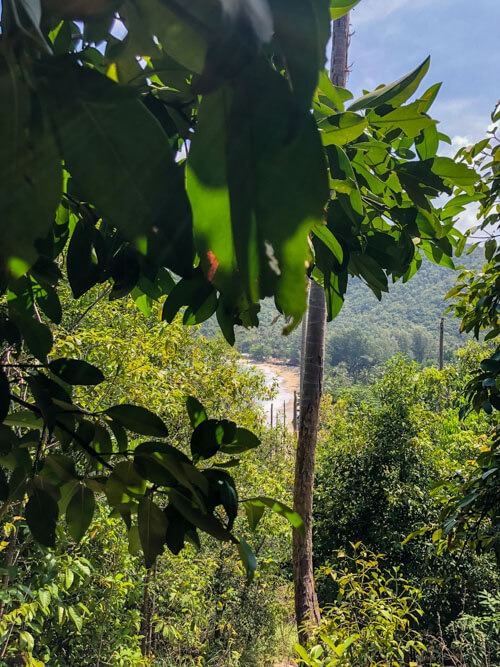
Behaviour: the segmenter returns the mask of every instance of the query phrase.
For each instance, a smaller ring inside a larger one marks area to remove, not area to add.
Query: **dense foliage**
[[[488,424],[488,417],[469,416],[465,424],[460,423],[456,401],[477,363],[477,351],[472,347],[456,366],[440,372],[433,368],[418,371],[416,365],[397,358],[390,362],[383,377],[371,390],[372,401],[357,406],[348,396],[329,406],[325,412],[315,502],[315,559],[318,566],[335,568],[337,549],[351,554],[352,543],[362,540],[368,549],[384,555],[383,566],[399,568],[402,576],[420,591],[422,612],[420,633],[429,637],[423,641],[433,647],[438,635],[451,648],[454,627],[463,614],[474,615],[479,609],[481,591],[497,592],[499,581],[494,559],[482,558],[463,550],[461,542],[448,540],[444,549],[442,540],[443,530],[439,525],[441,506],[437,483],[449,483],[465,474],[465,460],[473,460],[484,443]],[[334,604],[338,599],[339,583],[328,576],[319,582],[319,593],[323,604]],[[482,358],[488,354],[487,349],[482,349]]]
[[[258,376],[244,374],[222,344],[186,332],[181,325],[196,325],[214,315],[225,338],[234,344],[235,326],[258,326],[261,298],[272,297],[289,333],[304,315],[308,278],[323,286],[330,320],[341,310],[350,276],[360,278],[380,300],[392,280],[408,281],[426,258],[452,269],[452,253],[463,251],[466,237],[454,228],[454,219],[468,203],[479,201],[485,227],[498,222],[498,149],[485,142],[457,161],[437,155],[442,136],[428,112],[440,86],[416,93],[429,65],[429,59],[398,81],[352,100],[350,93],[331,84],[323,69],[330,19],[357,4],[348,0],[303,0],[237,3],[165,0],[141,2],[3,0],[0,39],[1,120],[0,131],[0,488],[3,560],[0,623],[2,659],[61,665],[79,663],[146,664],[153,654],[176,664],[250,664],[272,659],[277,627],[286,620],[270,590],[288,600],[286,537],[264,510],[270,509],[300,531],[303,520],[288,508],[290,452],[278,453],[277,440],[288,443],[286,432],[269,433],[260,423],[254,397],[263,387]],[[435,554],[421,546],[409,557],[401,543],[407,529],[425,530],[438,520],[427,488],[438,467],[451,474],[472,445],[466,432],[444,411],[449,385],[427,385],[423,396],[412,384],[412,372],[400,370],[385,378],[379,397],[357,422],[351,405],[338,420],[336,476],[342,520],[334,524],[349,541],[351,528],[364,525],[369,547],[408,562],[408,580],[426,573]],[[497,546],[498,429],[494,424],[473,472],[451,486],[434,542],[453,547],[468,539],[472,525],[478,550]],[[497,336],[498,250],[494,238],[487,242],[484,276],[464,275],[460,293],[464,329]],[[498,409],[498,349],[466,387],[471,407],[491,413]],[[471,614],[457,614],[452,590],[447,601],[455,628],[472,627]],[[352,508],[347,501],[368,481],[370,507]],[[347,448],[352,424],[360,439],[358,468]],[[256,560],[249,538],[265,566],[253,589],[237,574],[255,578]],[[479,181],[476,157],[489,150],[488,177]],[[391,610],[401,629],[408,621],[397,597]],[[383,504],[379,523],[363,521],[366,511]],[[431,444],[458,440],[446,456]],[[208,545],[210,556],[194,556],[202,541]],[[266,463],[276,466],[276,479],[262,471]],[[426,361],[425,339],[414,357]],[[492,582],[484,561],[479,577]],[[472,430],[475,438],[485,423],[479,419]],[[440,194],[457,195],[441,206]]]
[[[331,85],[322,68],[330,16],[326,0],[284,6],[274,1],[261,12],[227,11],[223,3],[195,3],[188,9],[154,0],[140,8],[131,2],[94,9],[77,4],[71,9],[57,3],[22,5],[12,0],[2,6],[2,78],[8,115],[2,130],[2,199],[8,224],[1,231],[3,368],[0,376],[3,461],[12,474],[2,477],[2,496],[8,504],[28,493],[26,517],[35,537],[53,547],[59,513],[66,513],[74,539],[80,539],[91,522],[96,494],[103,493],[134,534],[138,530],[148,566],[167,545],[198,528],[237,545],[251,577],[255,561],[244,539],[231,532],[238,508],[236,487],[227,471],[210,472],[198,464],[220,453],[232,455],[258,446],[258,438],[234,422],[209,416],[196,396],[188,400],[190,458],[174,447],[183,441],[170,436],[165,419],[149,407],[134,405],[124,391],[84,410],[73,387],[102,385],[107,369],[54,349],[54,330],[64,318],[58,287],[64,273],[77,300],[99,285],[111,300],[130,295],[145,312],[161,299],[163,320],[170,323],[184,305],[183,324],[196,324],[215,314],[225,338],[234,342],[234,324],[256,325],[259,299],[271,295],[293,329],[304,312],[307,272],[324,287],[330,319],[341,309],[349,275],[359,276],[379,298],[391,279],[410,279],[421,263],[421,251],[439,264],[450,265],[453,246],[464,241],[449,210],[432,206],[439,193],[461,188],[463,202],[474,198],[475,170],[436,154],[442,138],[428,112],[439,88],[435,85],[409,103],[428,69],[429,59],[403,78],[351,102],[349,92]],[[298,60],[295,25],[305,44]],[[256,499],[284,514],[292,516],[282,505]],[[353,3],[331,3],[335,12],[347,11]],[[131,433],[149,437],[140,443]]]

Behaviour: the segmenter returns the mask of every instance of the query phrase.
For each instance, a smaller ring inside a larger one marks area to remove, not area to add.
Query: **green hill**
[[[464,337],[459,334],[457,320],[444,312],[450,304],[443,298],[456,282],[457,272],[425,260],[417,273],[408,283],[396,282],[379,302],[370,290],[358,279],[351,280],[343,309],[334,321],[327,325],[327,365],[334,366],[343,362],[354,376],[400,352],[421,363],[437,363],[440,318],[445,317],[444,333],[445,358],[449,358],[455,349],[464,344]],[[271,301],[265,301],[260,316],[262,325],[257,329],[246,330],[242,328],[237,330],[236,341],[237,349],[257,360],[273,358],[298,364],[300,353],[301,327],[286,337],[281,334],[284,322],[282,318],[276,318],[276,310]],[[478,268],[484,262],[481,251],[462,256],[455,264],[468,268]]]

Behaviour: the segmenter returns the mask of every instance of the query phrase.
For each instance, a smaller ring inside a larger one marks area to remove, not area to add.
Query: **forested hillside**
[[[440,144],[450,142],[429,112],[442,84],[422,81],[431,66],[427,56],[394,82],[377,86],[357,99],[345,88],[350,34],[348,14],[360,0],[71,0],[0,0],[0,538],[0,667],[492,667],[500,665],[500,345],[500,144],[495,132],[452,157]],[[301,363],[300,399],[292,430],[284,417],[266,422],[262,403],[272,395],[264,376],[240,355]],[[460,256],[473,234],[455,226],[468,205],[476,204],[482,257]],[[448,291],[455,320],[446,315],[446,363],[436,366],[438,333]],[[330,73],[324,67],[328,43],[333,47]],[[476,339],[461,343],[458,326]],[[454,262],[474,269],[453,273]],[[500,105],[490,117],[500,123]]]
[[[379,302],[369,288],[359,279],[353,279],[349,284],[344,306],[338,316],[327,326],[327,364],[332,367],[344,362],[351,375],[357,377],[360,372],[380,363],[399,352],[420,363],[433,363],[437,362],[440,318],[445,316],[445,359],[450,359],[454,351],[466,341],[459,333],[459,322],[445,312],[449,305],[444,297],[455,283],[461,266],[468,268],[479,268],[482,263],[481,250],[463,255],[455,261],[457,272],[424,259],[421,268],[409,283],[399,281],[392,285],[388,294],[384,294]],[[260,314],[261,326],[257,329],[238,328],[236,338],[236,348],[256,360],[274,357],[280,360],[299,363],[301,330],[297,329],[288,336],[282,336],[283,318],[276,319],[276,312],[271,300],[266,300]],[[204,332],[216,331],[214,322],[204,324]]]

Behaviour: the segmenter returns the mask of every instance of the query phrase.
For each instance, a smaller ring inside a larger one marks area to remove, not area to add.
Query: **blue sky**
[[[454,147],[460,147],[484,137],[490,122],[490,114],[500,95],[500,0],[363,0],[351,13],[351,26],[352,36],[349,54],[351,70],[347,87],[357,96],[363,88],[370,89],[397,79],[414,68],[430,54],[431,67],[422,84],[422,90],[436,82],[442,82],[442,88],[431,110],[431,115],[440,121],[440,130],[452,138]]]

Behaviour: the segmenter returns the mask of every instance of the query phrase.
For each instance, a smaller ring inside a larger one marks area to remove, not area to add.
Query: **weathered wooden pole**
[[[444,318],[441,318],[440,322],[439,345],[439,370],[443,370],[444,364]]]

